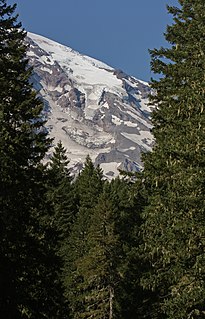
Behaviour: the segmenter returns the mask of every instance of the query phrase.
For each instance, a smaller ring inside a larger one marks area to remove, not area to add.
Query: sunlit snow
[[[32,39],[30,49],[27,54],[29,58],[33,63],[37,76],[36,80],[38,89],[42,97],[47,104],[47,125],[50,136],[55,138],[54,146],[60,139],[66,148],[70,166],[80,163],[84,163],[86,156],[89,154],[93,161],[98,159],[105,175],[109,178],[119,175],[118,169],[124,160],[131,162],[134,161],[138,167],[142,167],[139,156],[139,149],[150,151],[153,143],[153,138],[149,130],[152,127],[148,119],[151,109],[150,105],[148,105],[147,90],[149,90],[147,83],[129,76],[124,75],[106,64],[95,59],[81,54],[74,50],[42,36],[31,33],[28,33],[28,38]]]

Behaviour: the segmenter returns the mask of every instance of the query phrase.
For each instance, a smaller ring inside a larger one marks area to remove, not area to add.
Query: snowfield
[[[44,114],[47,119],[47,127],[50,135],[55,138],[54,145],[60,140],[66,148],[68,157],[70,161],[70,166],[81,167],[88,153],[96,164],[100,164],[107,178],[112,178],[118,175],[119,169],[138,171],[142,166],[140,155],[142,151],[150,151],[154,142],[150,131],[151,125],[149,117],[153,106],[148,105],[148,96],[150,89],[148,84],[111,67],[97,60],[79,53],[70,48],[36,34],[28,33],[27,40],[29,44],[28,56],[30,64],[35,69],[32,80],[45,104]]]

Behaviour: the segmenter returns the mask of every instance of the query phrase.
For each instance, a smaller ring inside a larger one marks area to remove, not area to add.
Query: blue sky
[[[166,4],[173,5],[178,5],[178,0],[70,0],[34,0],[36,1],[9,0],[9,3],[17,3],[17,12],[24,28],[28,31],[39,34],[66,45],[82,53],[100,60],[116,68],[121,69],[127,73],[145,81],[149,81],[152,75],[150,71],[150,60],[148,50],[155,47],[166,46],[163,34],[166,29],[166,25],[172,23],[172,17],[167,13]]]

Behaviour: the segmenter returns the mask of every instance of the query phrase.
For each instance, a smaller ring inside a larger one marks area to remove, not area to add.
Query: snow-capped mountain
[[[150,132],[151,124],[149,120],[151,109],[148,105],[148,94],[150,90],[148,84],[111,67],[90,57],[81,54],[67,47],[39,35],[28,33],[26,40],[29,44],[28,55],[30,63],[34,69],[32,81],[44,101],[45,108],[44,112],[47,119],[47,127],[51,136],[55,137],[54,144],[61,140],[68,152],[67,154],[71,165],[79,169],[88,153],[94,162],[102,167],[105,175],[109,178],[116,176],[119,168],[131,171],[135,171],[141,168],[140,152],[152,150],[153,138]]]

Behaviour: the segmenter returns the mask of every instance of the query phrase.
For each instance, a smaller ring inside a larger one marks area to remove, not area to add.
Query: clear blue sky
[[[166,29],[166,25],[172,23],[172,17],[167,13],[166,4],[178,6],[178,0],[70,0],[37,0],[33,1],[25,0],[9,0],[9,3],[17,2],[17,13],[19,13],[19,19],[22,23],[24,28],[28,31],[39,34],[71,47],[80,52],[105,62],[113,67],[121,69],[131,75],[143,80],[149,81],[151,76],[150,67],[150,61],[148,49],[158,48],[162,45],[166,45],[163,34]]]

